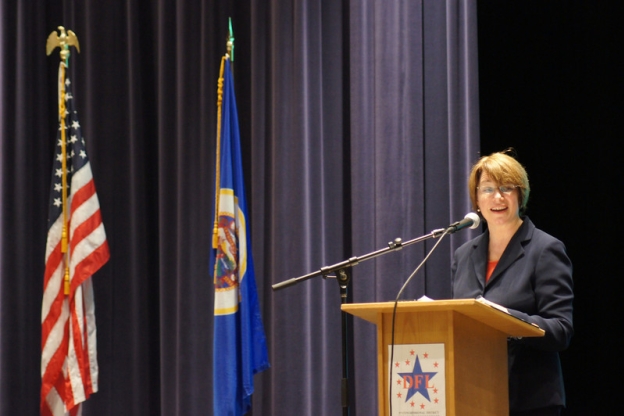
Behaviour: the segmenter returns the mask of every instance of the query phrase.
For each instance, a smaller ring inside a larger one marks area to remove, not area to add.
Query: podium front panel
[[[446,408],[447,415],[476,416],[498,416],[508,414],[506,335],[454,311],[443,312],[397,313],[395,321],[394,336],[394,344],[422,344],[443,343],[445,352]],[[380,403],[379,415],[389,415],[389,358],[388,348],[392,340],[392,314],[384,314],[378,327],[378,383]]]

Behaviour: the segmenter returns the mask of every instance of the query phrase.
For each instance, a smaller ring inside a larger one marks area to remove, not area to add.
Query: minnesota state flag
[[[216,215],[210,264],[213,268],[215,293],[214,303],[213,396],[215,416],[244,415],[251,407],[251,396],[254,391],[253,375],[269,367],[265,336],[258,301],[249,234],[248,218],[245,200],[243,173],[237,110],[229,56],[225,55],[222,59],[218,89],[217,162],[215,204]]]

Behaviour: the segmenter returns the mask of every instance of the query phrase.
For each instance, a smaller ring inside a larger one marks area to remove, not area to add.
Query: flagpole
[[[220,180],[221,182],[220,173],[220,161],[221,157],[220,153],[221,141],[221,128],[222,108],[223,96],[224,74],[224,65],[227,55],[224,55],[221,60],[217,91],[217,118],[216,141],[216,160],[215,189],[215,213],[213,229],[212,249],[216,249],[218,245],[218,232],[219,210]]]
[[[218,233],[219,211],[220,179],[221,139],[221,127],[223,93],[225,60],[230,58],[230,67],[233,73],[233,64],[234,41],[231,18],[229,20],[229,34],[226,43],[226,53],[221,60],[217,91],[217,118],[216,141],[216,163],[215,186],[215,215],[213,227],[213,233],[212,248],[216,250],[218,243]]]
[[[78,39],[74,32],[70,30],[66,32],[64,26],[57,26],[60,33],[60,37],[54,30],[48,37],[46,44],[46,52],[48,57],[56,47],[60,47],[60,59],[58,83],[59,91],[58,101],[61,136],[61,162],[62,188],[61,192],[62,196],[62,216],[61,253],[63,254],[65,267],[64,274],[64,293],[67,297],[70,293],[69,254],[68,245],[69,238],[68,221],[67,190],[67,171],[66,130],[66,111],[65,69],[69,67],[69,58],[71,54],[69,50],[69,46],[75,46],[78,52],[80,52]]]
[[[70,290],[69,261],[68,244],[68,237],[67,192],[67,162],[66,139],[66,126],[65,87],[65,63],[61,62],[59,66],[59,111],[61,134],[61,161],[62,177],[61,181],[62,187],[62,216],[61,253],[63,254],[65,267],[64,274],[64,294],[69,296]],[[64,48],[61,52],[61,58],[63,61],[63,52],[68,52]]]

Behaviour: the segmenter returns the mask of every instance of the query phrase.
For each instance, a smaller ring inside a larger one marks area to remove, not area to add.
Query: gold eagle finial
[[[60,37],[56,31],[51,32],[47,39],[46,46],[46,52],[49,56],[56,47],[60,47],[61,51],[60,50],[61,59],[66,60],[69,55],[69,46],[74,46],[79,53],[80,49],[78,39],[76,35],[72,30],[67,30],[67,33],[62,25],[57,28],[60,32]]]

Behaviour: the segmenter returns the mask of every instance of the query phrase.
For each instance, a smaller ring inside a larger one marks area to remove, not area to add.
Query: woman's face
[[[486,221],[489,225],[502,225],[508,223],[517,221],[519,217],[519,190],[512,184],[500,184],[491,179],[488,174],[484,172],[481,176],[478,184],[477,195],[478,208]],[[502,192],[500,187],[506,187]]]

